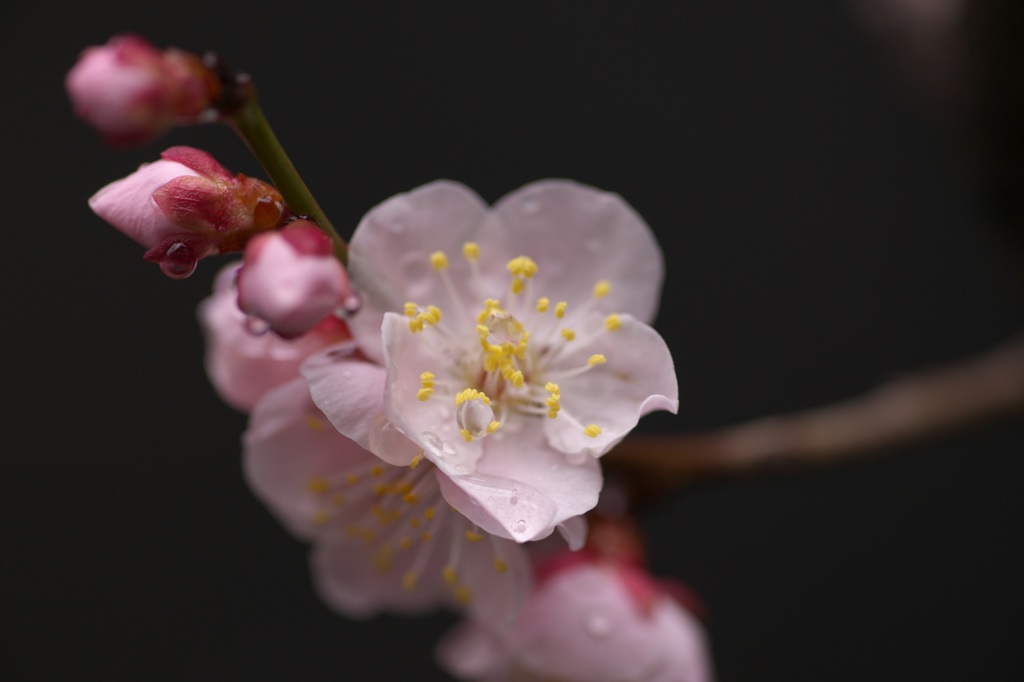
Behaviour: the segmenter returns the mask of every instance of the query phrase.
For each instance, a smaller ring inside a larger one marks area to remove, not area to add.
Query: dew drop
[[[160,270],[168,277],[172,279],[185,279],[195,272],[198,260],[192,250],[185,244],[181,242],[175,242],[168,248],[159,261]]]
[[[521,519],[516,521],[512,529],[515,534],[524,533],[527,529],[527,524],[525,520]]]
[[[521,203],[520,209],[523,214],[529,216],[535,216],[540,210],[540,202],[536,199],[526,199]]]
[[[244,324],[246,330],[251,334],[257,336],[265,335],[271,328],[270,324],[266,321],[258,317],[250,315],[246,317]]]
[[[461,473],[466,473],[470,471],[469,467],[464,463],[460,462],[454,465],[454,471]]]
[[[509,504],[514,505],[518,504],[519,500],[519,489],[514,488],[511,493],[509,500]]]
[[[597,639],[602,639],[611,634],[613,627],[613,622],[606,614],[599,612],[592,612],[584,617],[583,625],[588,634]]]
[[[441,445],[441,449],[442,453],[446,456],[453,456],[457,454],[457,451],[453,445],[448,441],[444,441]]]
[[[334,316],[342,320],[347,319],[360,310],[362,303],[362,299],[357,293],[351,293],[343,300],[339,306],[335,308],[333,312]]]
[[[444,455],[442,451],[443,442],[439,436],[432,432],[425,431],[420,434],[425,447],[430,450],[431,454],[438,458],[443,458]]]

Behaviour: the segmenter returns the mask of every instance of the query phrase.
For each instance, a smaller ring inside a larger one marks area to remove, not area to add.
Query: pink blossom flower
[[[159,161],[143,165],[133,174],[105,186],[90,198],[89,205],[96,214],[147,249],[144,258],[159,263],[166,274],[177,278],[186,277],[192,273],[198,260],[210,255],[241,250],[251,235],[280,226],[287,213],[282,197],[274,187],[257,179],[232,174],[207,153],[190,147],[173,147],[162,153]]]
[[[219,83],[195,55],[173,49],[161,52],[141,38],[129,34],[112,37],[106,45],[87,48],[66,76],[65,85],[77,115],[93,126],[112,144],[129,144],[145,142],[159,136],[177,124],[197,122],[212,103],[219,91]]]
[[[412,614],[445,605],[462,608],[489,622],[504,622],[513,616],[529,588],[530,572],[522,546],[482,533],[461,515],[451,510],[441,496],[439,482],[445,475],[424,458],[415,458],[406,466],[390,466],[333,429],[310,399],[307,383],[299,378],[269,392],[255,407],[245,437],[245,472],[252,489],[293,533],[314,543],[311,560],[316,586],[327,603],[346,615],[359,617],[385,610]]]
[[[598,560],[584,552],[564,562],[540,580],[512,625],[504,628],[485,621],[464,621],[445,637],[438,650],[441,663],[458,678],[496,682],[524,682],[556,679],[568,682],[708,682],[714,678],[703,629],[697,620],[643,571],[630,565]]]
[[[359,299],[351,290],[345,270],[333,254],[331,239],[313,223],[300,219],[281,230],[258,235],[250,240],[246,246],[243,266],[238,275],[239,307],[245,312],[266,321],[274,332],[285,338],[293,338],[304,333],[338,309],[346,315],[356,311]]]
[[[215,281],[213,294],[200,304],[198,314],[206,339],[206,371],[218,395],[232,407],[247,413],[270,390],[299,376],[299,367],[306,358],[320,350],[348,340],[350,336],[344,322],[329,316],[304,335],[287,340],[273,334],[267,334],[238,308],[235,282],[240,263],[234,263],[222,269]]]
[[[349,323],[355,340],[370,362],[319,354],[303,366],[314,400],[339,431],[391,464],[406,464],[420,451],[446,474],[439,484],[446,501],[487,533],[523,542],[543,537],[559,526],[575,546],[581,543],[583,524],[572,519],[594,507],[603,480],[596,458],[617,443],[647,411],[677,408],[677,389],[671,357],[661,337],[644,323],[655,315],[663,272],[661,253],[648,227],[619,197],[566,181],[541,181],[511,194],[491,209],[463,185],[439,181],[384,202],[364,217],[350,244],[350,275],[364,295],[363,308]]]

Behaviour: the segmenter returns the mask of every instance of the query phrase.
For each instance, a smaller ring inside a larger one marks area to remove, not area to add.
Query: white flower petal
[[[599,309],[609,312],[627,312],[646,322],[652,321],[657,311],[664,271],[663,255],[650,229],[644,221],[620,196],[566,180],[543,180],[526,186],[506,196],[495,205],[494,213],[510,237],[512,245],[537,263],[538,271],[533,280],[533,292],[550,297],[552,301],[565,300],[578,305],[590,298],[597,280],[607,280],[611,286],[610,291],[600,302]],[[509,259],[521,253],[508,253]]]

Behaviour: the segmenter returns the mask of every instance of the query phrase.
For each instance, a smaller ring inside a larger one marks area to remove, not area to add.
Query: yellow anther
[[[412,517],[409,521],[410,526],[414,529],[418,529],[422,522],[418,517]]]
[[[600,354],[593,354],[588,360],[588,365],[592,367],[598,365],[607,363],[607,361],[604,355]]]
[[[567,306],[567,302],[561,301],[556,304],[555,309],[555,314],[558,319],[562,319],[564,317]]]
[[[331,516],[329,512],[325,510],[317,510],[312,517],[312,522],[317,525],[324,525],[330,520]]]
[[[431,540],[433,535],[429,532],[424,532],[421,536],[421,541],[423,542],[427,542]]]
[[[575,340],[575,333],[572,329],[564,328],[561,332],[562,338],[567,342]]]
[[[545,386],[545,390],[546,390],[552,393],[559,393],[560,389],[558,385],[552,382],[548,382]]]
[[[419,500],[418,496],[411,492],[404,495],[403,498],[404,501],[409,504],[416,504]]]
[[[370,472],[372,476],[378,477],[382,475],[384,471],[383,467],[379,466],[375,466],[371,468]]]
[[[307,487],[310,493],[318,495],[325,492],[330,488],[326,480],[320,477],[314,477],[308,480]]]
[[[593,292],[593,296],[599,299],[607,296],[611,289],[610,283],[606,280],[600,280],[594,285]]]
[[[460,405],[467,400],[481,400],[484,404],[489,406],[491,403],[491,399],[482,392],[472,388],[467,388],[457,394],[455,398],[455,402],[456,406]]]
[[[471,442],[473,439],[472,433],[466,429],[461,429],[459,433],[463,437],[466,442]]]
[[[410,319],[409,326],[410,330],[414,333],[418,333],[423,331],[424,327],[424,323],[421,316],[416,318]]]
[[[479,247],[477,243],[473,242],[464,242],[462,249],[463,255],[466,260],[470,262],[476,262],[479,258]]]
[[[345,503],[345,498],[341,495],[337,493],[331,496],[331,504],[336,507],[342,507]]]
[[[497,572],[502,574],[506,573],[508,569],[506,564],[500,557],[494,557],[494,567]]]
[[[595,424],[591,424],[584,428],[584,433],[591,438],[595,438],[602,433],[602,429]]]
[[[513,275],[519,278],[524,278],[528,279],[533,277],[536,273],[538,269],[537,265],[533,260],[526,256],[519,256],[509,261],[507,265],[508,271]]]
[[[427,310],[433,321],[433,324],[436,324],[440,322],[442,318],[442,314],[440,309],[433,305],[428,305]]]
[[[543,313],[547,311],[549,307],[550,303],[550,299],[546,297],[542,297],[537,300],[536,308],[537,312]]]
[[[419,464],[424,457],[424,453],[421,449],[416,456],[410,461],[408,465],[410,469],[415,469]]]
[[[409,549],[412,545],[412,540],[408,537],[402,537],[399,541],[399,545],[400,549]]]
[[[448,266],[448,260],[446,254],[442,251],[436,251],[430,254],[430,261],[433,268],[437,271],[447,270]]]
[[[492,434],[500,428],[502,424],[501,422],[495,420],[490,423],[487,427],[487,433]]]
[[[614,331],[620,328],[622,323],[618,315],[613,313],[607,316],[605,320],[605,326],[608,331]]]
[[[359,482],[359,475],[353,473],[349,473],[346,477],[346,481],[349,485],[353,485]]]
[[[454,597],[459,605],[466,605],[472,600],[472,592],[467,586],[459,586],[454,591]]]
[[[414,318],[417,314],[417,305],[412,302],[406,302],[404,305],[404,312],[407,317]]]
[[[442,571],[442,576],[444,580],[447,584],[452,585],[456,584],[458,578],[456,572],[454,568],[450,566],[445,566]]]
[[[306,417],[305,422],[308,428],[313,431],[320,431],[324,429],[323,421],[314,416],[310,415]]]
[[[474,542],[478,542],[482,540],[484,536],[482,534],[469,530],[465,531],[465,537],[467,541]]]
[[[373,491],[375,495],[379,496],[383,496],[387,494],[389,490],[389,486],[381,482],[377,482],[373,487]]]
[[[421,374],[420,379],[423,387],[429,388],[434,386],[435,375],[429,371]]]
[[[417,577],[414,571],[410,570],[404,574],[402,582],[403,588],[407,591],[412,591],[415,589],[417,581]]]
[[[433,394],[434,390],[433,388],[423,388],[418,390],[417,395],[418,400],[422,401],[426,401]]]
[[[490,333],[490,329],[486,326],[482,324],[476,325],[476,330],[481,339],[481,340],[485,340]]]
[[[511,382],[515,388],[523,388],[525,379],[522,371],[514,370],[507,379],[507,380]]]
[[[424,517],[429,521],[434,518],[434,507],[429,507],[424,510]]]
[[[515,278],[512,280],[511,289],[512,293],[516,295],[521,294],[525,287],[525,281],[520,278]]]

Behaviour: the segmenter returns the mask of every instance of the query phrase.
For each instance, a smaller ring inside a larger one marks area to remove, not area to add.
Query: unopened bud
[[[272,330],[282,337],[293,338],[302,334],[348,303],[353,297],[345,270],[333,254],[330,238],[312,222],[299,220],[279,231],[261,234],[251,239],[245,249],[244,264],[238,275],[238,305],[241,310],[267,322]]]
[[[272,186],[259,180],[232,174],[207,153],[188,147],[174,147],[164,152],[161,160],[141,166],[136,172],[103,188],[90,198],[89,205],[95,213],[147,249],[146,259],[160,264],[164,272],[174,278],[185,278],[193,271],[198,260],[210,255],[242,250],[250,237],[257,233],[275,228],[283,222],[287,211],[280,193]]]
[[[219,81],[196,55],[172,48],[162,52],[141,38],[129,34],[112,37],[106,45],[87,48],[66,76],[65,85],[77,115],[98,130],[109,143],[120,145],[141,143],[155,139],[176,125],[200,122],[218,96],[220,89]]]

